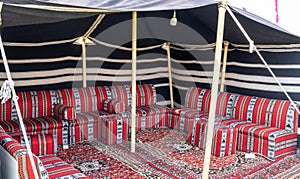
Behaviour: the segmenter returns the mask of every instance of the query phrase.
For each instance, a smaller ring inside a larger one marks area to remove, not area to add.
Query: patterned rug
[[[201,178],[204,156],[204,151],[190,145],[186,144],[186,135],[175,130],[165,129],[159,129],[157,130],[145,131],[137,133],[136,152],[131,154],[130,149],[130,142],[124,142],[120,144],[108,146],[96,141],[86,141],[70,147],[68,150],[59,149],[58,156],[92,178]],[[300,178],[300,159],[293,155],[285,156],[275,161],[270,161],[257,155],[255,159],[245,159],[244,153],[239,152],[234,155],[221,158],[212,156],[210,166],[210,178]]]

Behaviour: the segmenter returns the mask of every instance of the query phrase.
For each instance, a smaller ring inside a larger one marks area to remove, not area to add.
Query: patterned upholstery
[[[61,120],[72,120],[76,118],[76,112],[74,108],[72,107],[70,107],[64,104],[56,104],[54,107],[54,116]]]
[[[136,108],[137,126],[137,130],[154,129],[154,128],[167,127],[169,126],[168,109],[167,107],[158,105],[151,105],[147,106],[141,106]],[[128,113],[131,112],[131,109],[127,108]]]
[[[39,179],[58,178],[64,179],[68,179],[87,178],[84,174],[81,173],[70,165],[63,161],[59,158],[53,155],[46,155],[37,157],[37,156],[33,154],[34,161],[36,166]],[[18,173],[20,179],[28,179],[35,178],[34,175],[26,148],[5,132],[0,125],[0,142],[1,146],[9,152],[11,156],[15,158],[18,164]],[[32,142],[35,141],[40,144],[35,144],[41,146],[40,140],[44,140],[46,142],[48,147],[52,144],[48,144],[49,140],[54,139],[49,135],[40,135],[38,136],[29,136]]]
[[[14,158],[15,158],[18,164],[18,170],[19,178],[22,179],[34,178],[34,176],[32,168],[27,151],[27,149],[13,138],[5,132],[1,126],[0,127],[0,143],[3,148]],[[40,161],[39,158],[34,155],[33,156],[34,160],[37,168],[36,168],[39,178],[43,179],[48,178],[48,174],[44,167]]]
[[[168,108],[164,106],[158,105],[156,104],[157,100],[157,96],[155,87],[151,84],[136,85],[136,108],[137,126],[137,130],[143,130],[152,128],[163,127],[167,127],[169,124],[169,115]],[[128,119],[130,119],[129,122],[131,121],[131,113],[132,87],[127,85],[122,85],[118,86],[111,86],[112,97],[118,101],[124,102],[125,107],[125,111],[124,116],[127,116]]]
[[[21,92],[17,92],[17,96],[20,97],[18,101],[21,112],[22,117],[25,118],[36,118],[46,116],[53,116],[54,113],[53,108],[54,110],[54,105],[57,104],[57,99],[55,91],[47,90],[42,90],[40,91],[33,91]]]
[[[103,110],[108,112],[109,113],[114,114],[123,113],[125,110],[125,104],[122,102],[115,99],[106,99],[104,102],[104,106]]]
[[[38,156],[40,155],[55,154],[56,154],[57,150],[57,139],[55,135],[51,134],[40,134],[36,135],[28,135],[28,140],[31,147],[32,153],[33,153]],[[25,146],[25,140],[22,134],[17,136],[13,136],[14,140],[15,139],[24,146]]]
[[[137,107],[144,106],[148,106],[156,104],[157,100],[156,92],[155,87],[151,84],[144,84],[142,85],[137,85],[136,88],[136,97],[137,95],[136,101],[136,105]]]
[[[294,153],[297,145],[297,136],[298,116],[296,111],[289,101],[263,98],[252,96],[236,95],[233,101],[233,106],[230,115],[231,119],[223,120],[219,121],[224,124],[229,125],[238,129],[238,150],[259,153],[271,159],[275,159],[287,153]]]
[[[32,132],[52,130],[54,128],[56,129],[63,126],[61,121],[55,119],[50,117],[50,119],[44,116],[54,116],[54,106],[57,102],[57,99],[55,91],[48,90],[40,90],[42,91],[37,91],[17,92],[17,96],[19,97],[18,103],[20,108],[21,115],[24,121],[26,130],[30,133]],[[0,104],[0,125],[4,127],[5,131],[12,132],[20,132],[20,126],[17,115],[16,109],[12,101],[8,100],[5,104]]]
[[[184,107],[182,108],[173,108],[172,111],[172,115],[170,121],[170,127],[177,130],[185,132],[189,132],[191,128],[189,127],[193,124],[193,120],[197,118],[202,119],[207,119],[208,117],[208,113],[196,109],[192,109]]]
[[[99,112],[95,111],[97,112],[90,112],[82,113],[78,113],[77,116],[76,120],[73,120],[69,121],[70,128],[69,129],[70,143],[74,143],[85,140],[92,140],[96,138],[97,138],[98,128],[98,121],[100,117],[101,113],[100,115]]]
[[[74,168],[69,164],[65,162],[61,159],[57,157],[52,155],[53,156],[41,156],[39,157],[46,169],[49,175],[49,179],[75,179],[82,178],[86,179],[89,177],[87,177],[82,173],[80,173],[80,171]]]
[[[205,112],[209,112],[209,108],[211,96],[211,92],[209,89],[205,89],[196,87],[192,87],[187,91],[185,99],[185,107],[192,109],[196,109]]]
[[[184,127],[184,132],[188,132],[189,127],[185,126],[183,126],[183,123],[190,123],[189,121],[190,119],[203,118],[208,118],[209,109],[211,94],[211,90],[196,87],[192,87],[187,91],[185,101],[185,106],[180,108],[173,108],[171,112],[170,122],[170,126],[171,128],[175,128],[182,131]],[[217,100],[216,113],[216,121],[231,116],[231,110],[233,102],[235,95],[230,93],[225,92],[221,92],[218,96]]]
[[[131,107],[131,94],[130,87],[127,85],[121,85],[119,86],[111,86],[111,88],[112,98],[122,102],[125,104],[125,107]]]
[[[109,145],[122,143],[122,141],[126,141],[128,136],[128,125],[127,118],[122,118],[124,117],[117,115],[113,114],[111,115],[107,115],[101,116],[98,122],[98,127],[99,129],[97,139],[101,141],[103,143]]]
[[[101,87],[95,87],[77,88],[63,89],[57,90],[58,98],[58,100],[60,104],[64,104],[70,107],[74,107],[76,111],[76,113],[88,112],[97,111],[102,108],[101,106],[105,99],[110,98],[110,91],[108,94],[109,88],[104,86],[103,86]]]
[[[218,123],[216,123],[213,130],[212,147],[211,153],[216,156],[218,157],[222,157],[230,155],[235,153],[237,145],[237,131],[238,130],[233,127],[221,125]],[[189,119],[189,121],[193,121],[191,123],[191,128],[189,129],[187,142],[193,145],[198,147],[201,149],[205,149],[206,143],[207,124],[207,120],[203,119]]]

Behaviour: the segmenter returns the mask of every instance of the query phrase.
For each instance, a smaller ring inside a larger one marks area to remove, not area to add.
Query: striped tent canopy
[[[193,86],[210,88],[212,76],[218,13],[218,5],[216,1],[200,0],[185,1],[179,0],[156,0],[152,1],[108,0],[104,1],[86,0],[77,1],[67,0],[42,0],[38,1],[22,0],[2,0],[1,21],[1,33],[15,85],[17,90],[50,89],[77,87],[82,86],[82,63],[81,59],[82,51],[81,46],[73,42],[90,31],[89,39],[95,44],[87,46],[87,86],[100,85],[131,84],[131,11],[138,11],[138,36],[137,83],[152,83],[157,87],[158,99],[162,104],[170,104],[167,56],[164,43],[171,42],[172,76],[174,88],[174,96],[175,104],[179,105],[184,103],[183,99],[187,88]],[[276,75],[294,101],[300,101],[300,55],[299,50],[300,38],[259,17],[231,6],[232,10],[255,43]],[[226,90],[243,94],[274,98],[287,99],[256,54],[249,53],[249,44],[230,16],[226,13],[224,39],[230,43],[229,47],[226,77]],[[0,81],[4,81],[6,77],[3,65],[0,65]],[[177,26],[171,26],[169,20],[175,15],[177,19]],[[91,28],[100,15],[102,15],[99,24]]]

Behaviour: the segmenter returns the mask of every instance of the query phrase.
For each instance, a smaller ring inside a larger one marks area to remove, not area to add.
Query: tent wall
[[[156,85],[160,103],[170,104],[167,58],[167,52],[159,46],[166,42],[170,42],[172,46],[171,50],[174,99],[177,106],[184,103],[185,94],[188,87],[195,86],[210,88],[214,54],[214,50],[189,50],[181,44],[200,45],[213,43],[215,39],[215,34],[217,18],[217,8],[215,4],[210,6],[186,10],[180,10],[176,12],[178,23],[175,27],[168,25],[174,11],[146,12],[138,12],[138,48],[155,47],[147,50],[138,50],[137,65],[137,83],[152,83]],[[72,44],[73,40],[83,35],[98,16],[78,19],[55,23],[1,28],[1,33],[5,42],[5,48],[17,90],[50,89],[78,87],[82,86],[81,53],[81,46]],[[131,13],[107,14],[91,36],[97,40],[108,43],[113,46],[97,45],[87,47],[87,86],[100,85],[130,84],[131,76]],[[225,90],[244,94],[286,99],[283,94],[272,79],[255,54],[249,54],[246,48],[246,52],[236,50],[228,52],[228,63]],[[263,55],[269,64],[283,69],[272,68],[282,81],[293,100],[300,101],[299,66],[299,52],[274,53],[264,51]],[[267,44],[294,43],[300,42],[299,38],[284,32],[256,22],[237,13],[239,18],[256,44],[266,42]],[[228,15],[225,26],[225,39],[232,43],[246,44],[245,40]],[[64,39],[68,42],[54,45],[40,45],[35,43],[63,41]],[[27,47],[14,45],[7,42],[33,43]],[[1,81],[6,79],[2,64],[0,76]],[[126,47],[127,50],[117,48],[120,46]],[[259,67],[251,67],[247,64],[252,64]],[[259,90],[255,88],[262,86]]]
[[[226,90],[228,91],[245,94],[246,95],[253,95],[263,97],[283,99],[287,99],[267,69],[259,59],[256,54],[250,54],[246,48],[246,52],[244,51],[236,50],[229,52],[227,67],[226,80]],[[293,100],[300,101],[299,93],[300,89],[300,72],[300,62],[299,64],[300,56],[300,52],[261,52],[267,62],[273,71],[287,91]]]

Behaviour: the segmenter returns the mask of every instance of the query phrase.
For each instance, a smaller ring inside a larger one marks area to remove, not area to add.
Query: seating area
[[[221,92],[218,96],[216,110],[216,116],[215,123],[221,125],[233,127],[237,130],[237,150],[247,152],[253,152],[264,156],[271,159],[275,159],[287,153],[295,153],[297,146],[297,130],[299,117],[296,110],[289,101],[264,98],[252,96],[247,96],[225,92]],[[187,93],[185,99],[185,107],[172,110],[172,114],[171,121],[172,127],[185,132],[190,132],[191,135],[202,137],[204,136],[197,134],[199,130],[194,131],[195,124],[193,119],[199,118],[205,121],[208,119],[208,105],[210,101],[210,90],[195,87],[191,87]],[[194,129],[193,135],[191,133]]]
[[[126,85],[118,86],[98,86],[94,87],[36,91],[18,92],[19,104],[27,133],[41,178],[56,178],[70,175],[74,178],[86,178],[79,171],[60,159],[55,155],[58,146],[67,149],[69,145],[83,141],[97,139],[103,143],[109,145],[119,143],[127,139],[130,134],[131,104],[131,87]],[[298,115],[290,101],[270,99],[252,96],[247,96],[224,92],[218,94],[214,134],[212,145],[212,154],[218,157],[222,157],[234,154],[236,151],[251,152],[264,156],[270,159],[277,159],[283,155],[296,152],[297,146],[297,137]],[[137,131],[161,128],[171,128],[186,133],[188,143],[205,150],[207,125],[211,93],[209,89],[197,87],[190,87],[186,94],[184,106],[172,109],[157,104],[157,96],[155,86],[151,84],[137,85]],[[18,173],[20,178],[25,178],[33,173],[26,171],[29,165],[28,153],[24,146],[24,141],[13,102],[9,101],[0,105],[0,134],[1,150],[7,152],[1,152],[1,163],[9,163],[6,167],[12,167]],[[13,172],[2,166],[2,174]]]

